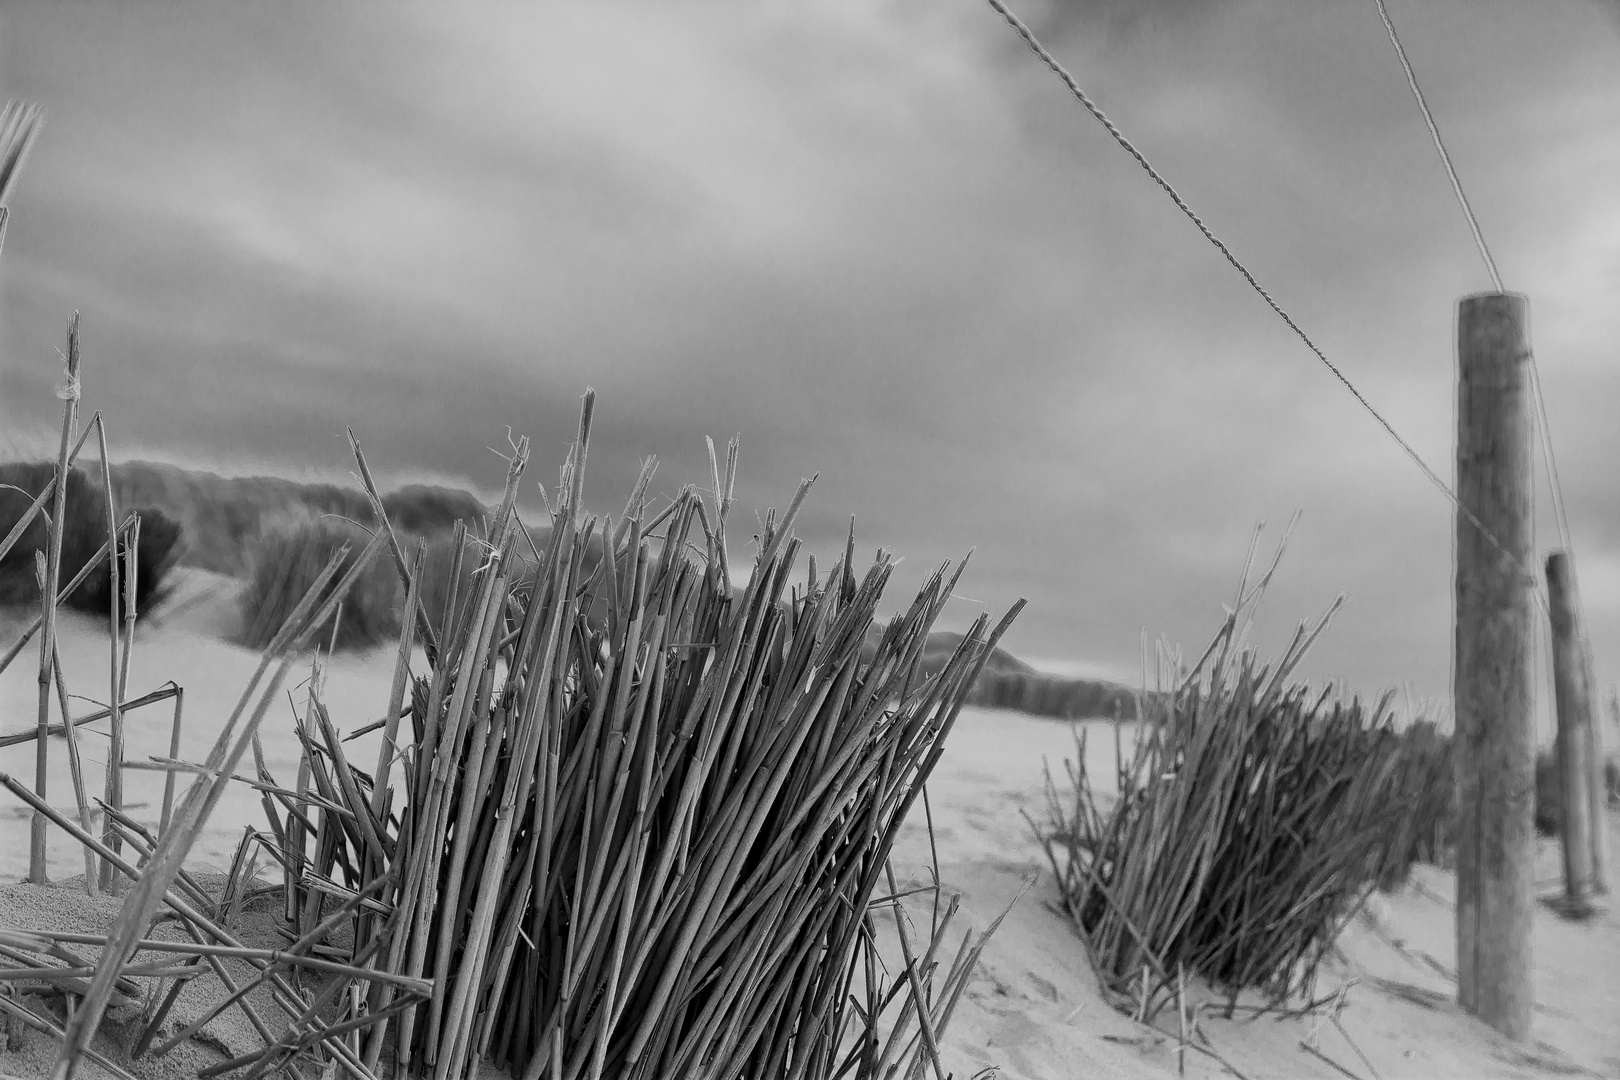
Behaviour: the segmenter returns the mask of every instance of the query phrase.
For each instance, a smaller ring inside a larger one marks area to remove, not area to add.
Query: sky
[[[16,190],[0,270],[0,421],[15,442],[51,430],[66,318],[83,313],[85,406],[105,410],[115,451],[246,471],[345,476],[349,425],[384,473],[500,485],[507,427],[533,439],[534,478],[553,483],[588,385],[599,393],[586,493],[593,508],[617,512],[645,455],[660,457],[659,492],[706,480],[705,436],[742,440],[732,554],[744,561],[757,512],[787,504],[801,476],[818,475],[798,531],[810,550],[832,556],[854,516],[860,559],[881,546],[903,557],[887,602],[897,608],[939,562],[975,551],[946,625],[1030,598],[1006,644],[1046,665],[1137,680],[1144,637],[1200,650],[1232,600],[1256,526],[1266,554],[1300,514],[1254,640],[1271,650],[1343,592],[1349,600],[1302,670],[1367,695],[1391,686],[1420,701],[1450,697],[1451,505],[981,0],[824,0],[743,5],[664,0],[595,0],[591,3],[7,4],[0,12],[0,93],[45,105],[49,122]],[[1455,303],[1492,287],[1371,0],[1046,0],[1019,9],[1082,85],[1439,475],[1452,477]],[[1390,0],[1389,6],[1508,288],[1526,295],[1600,683],[1620,679],[1620,363],[1620,5],[1610,0]],[[1537,548],[1558,543],[1543,479]]]

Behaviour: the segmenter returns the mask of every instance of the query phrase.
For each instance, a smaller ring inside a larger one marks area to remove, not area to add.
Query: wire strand
[[[1411,91],[1428,128],[1433,144],[1450,181],[1458,203],[1464,214],[1482,259],[1497,292],[1505,291],[1502,279],[1484,238],[1476,216],[1466,196],[1437,124],[1418,83],[1413,69],[1384,0],[1375,0],[1380,17],[1405,74]],[[1550,432],[1538,363],[1533,353],[1531,359],[1532,386],[1545,471],[1548,475],[1549,489],[1562,546],[1567,551],[1572,547],[1565,503]]]
[[[1060,78],[1072,94],[1171,199],[1182,212],[1327,369],[1396,443],[1461,515],[1473,525],[1510,565],[1521,572],[1534,587],[1539,577],[1508,549],[1459,498],[1452,490],[1313,341],[1140,151],[1086,94],[1075,79],[1002,0],[986,0],[1043,63]],[[1544,606],[1538,590],[1532,589]]]
[[[1456,197],[1465,215],[1476,244],[1496,291],[1500,293],[1505,290],[1494,260],[1488,249],[1476,217],[1464,193],[1459,177],[1445,148],[1437,125],[1422,93],[1411,65],[1383,0],[1375,0],[1380,16],[1406,76],[1411,90],[1430,132],[1433,142],[1452,185]]]

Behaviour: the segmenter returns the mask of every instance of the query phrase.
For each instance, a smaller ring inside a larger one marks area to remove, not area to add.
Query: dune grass
[[[1413,859],[1430,855],[1447,844],[1451,808],[1450,743],[1427,724],[1397,731],[1387,695],[1374,705],[1338,700],[1292,680],[1292,673],[1333,612],[1313,629],[1302,626],[1280,660],[1267,664],[1242,645],[1241,623],[1264,588],[1264,581],[1251,593],[1243,594],[1199,664],[1166,680],[1172,692],[1146,699],[1146,719],[1134,758],[1119,765],[1117,801],[1098,794],[1084,768],[1084,748],[1069,769],[1069,794],[1048,779],[1048,819],[1034,825],[1058,878],[1063,904],[1079,929],[1106,994],[1122,1009],[1148,1021],[1177,998],[1183,974],[1199,976],[1232,996],[1253,987],[1276,1002],[1311,993],[1318,964],[1340,929],[1376,884],[1403,879]]]
[[[1010,709],[1031,715],[1070,720],[1085,719],[1118,719],[1130,721],[1138,720],[1143,692],[1105,681],[1061,676],[1032,671],[987,672],[980,675],[969,697],[970,704],[991,708]]]
[[[289,522],[268,532],[254,548],[250,575],[239,599],[242,619],[241,643],[249,648],[264,649],[273,639],[335,553],[345,549],[351,565],[370,536],[364,528],[343,518],[323,516]],[[337,606],[335,629],[325,643],[335,650],[360,650],[374,647],[398,635],[397,578],[387,563],[373,562],[360,573]]]
[[[0,605],[38,605],[41,594],[34,570],[34,552],[50,550],[45,516],[32,516],[23,521],[36,497],[49,486],[53,490],[57,465],[53,462],[0,462],[0,536],[11,532],[22,522],[21,532],[0,558]],[[112,576],[107,561],[94,558],[107,539],[109,505],[100,483],[81,468],[71,468],[68,475],[64,505],[61,563],[61,573],[71,578],[89,565],[89,572],[63,600],[68,608],[102,614],[114,607]],[[184,538],[178,524],[160,510],[144,506],[135,510],[141,519],[141,541],[135,552],[136,605],[145,610],[160,602],[172,586],[171,572],[184,552]],[[130,575],[129,557],[121,545],[121,575]]]
[[[1548,837],[1560,837],[1562,828],[1562,779],[1556,754],[1554,748],[1544,748],[1538,751],[1535,767],[1535,801],[1534,822],[1538,834]],[[1620,804],[1620,752],[1611,749],[1606,751],[1603,771],[1607,805]]]

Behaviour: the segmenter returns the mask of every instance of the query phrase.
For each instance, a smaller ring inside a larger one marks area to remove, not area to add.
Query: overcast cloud
[[[644,455],[659,454],[663,491],[703,479],[703,436],[742,436],[741,506],[784,505],[801,475],[820,474],[802,531],[813,550],[833,550],[853,513],[861,542],[906,556],[895,590],[914,589],[928,567],[977,547],[953,623],[1031,597],[1009,641],[1018,653],[1134,677],[1141,631],[1200,646],[1232,595],[1254,524],[1302,513],[1260,639],[1271,644],[1345,590],[1351,600],[1307,669],[1364,691],[1407,684],[1426,697],[1448,693],[1451,516],[1447,503],[987,6],[968,0],[721,4],[646,1],[579,4],[9,4],[0,18],[0,92],[45,104],[51,119],[19,187],[0,271],[0,417],[12,432],[49,425],[65,318],[83,311],[88,405],[105,409],[119,446],[232,468],[345,470],[345,424],[392,470],[498,482],[505,425],[534,437],[539,479],[553,479],[586,384],[601,395],[588,489],[615,510]],[[1371,2],[1111,2],[1029,5],[1028,16],[1087,89],[1442,477],[1451,466],[1453,304],[1490,286]],[[1528,293],[1601,680],[1620,677],[1620,366],[1620,19],[1608,0],[1448,0],[1391,6],[1509,288]]]

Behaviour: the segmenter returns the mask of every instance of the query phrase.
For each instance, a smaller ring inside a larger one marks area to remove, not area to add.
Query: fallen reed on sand
[[[1397,732],[1387,695],[1370,708],[1291,681],[1295,668],[1332,613],[1312,629],[1302,626],[1279,661],[1266,665],[1243,645],[1239,625],[1271,575],[1252,592],[1241,595],[1216,638],[1191,672],[1171,672],[1173,691],[1145,699],[1145,723],[1134,757],[1118,765],[1119,798],[1110,805],[1098,795],[1084,769],[1084,747],[1068,770],[1071,794],[1061,794],[1048,775],[1049,818],[1034,826],[1057,875],[1064,905],[1079,928],[1104,990],[1118,1007],[1148,1021],[1178,999],[1183,971],[1229,991],[1232,1006],[1243,989],[1260,989],[1274,1004],[1311,991],[1320,959],[1375,884],[1402,880],[1413,858],[1432,853],[1448,842],[1451,811],[1450,740],[1438,738],[1430,725]]]

